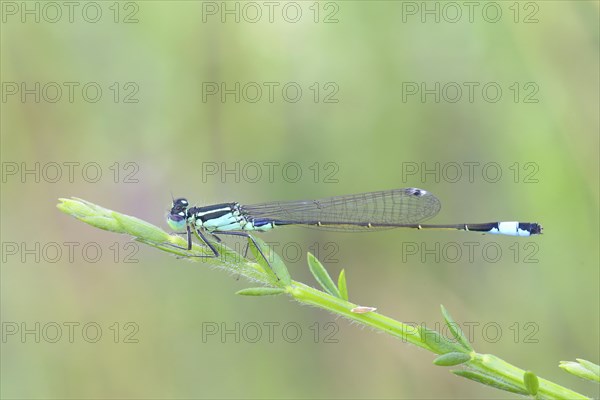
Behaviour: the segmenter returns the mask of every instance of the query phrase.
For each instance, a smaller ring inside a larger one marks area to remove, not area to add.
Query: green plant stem
[[[324,309],[333,313],[374,328],[380,330],[414,345],[430,350],[428,346],[423,342],[416,327],[405,324],[375,312],[371,312],[363,314],[355,313],[350,310],[358,306],[357,305],[333,296],[298,282],[292,280],[292,285],[287,289],[287,293],[299,302]]]
[[[525,371],[508,363],[505,361],[491,354],[481,354],[475,353],[475,357],[469,362],[466,365],[472,369],[486,374],[500,377],[505,381],[511,383],[516,386],[522,385],[524,375]],[[542,378],[539,378],[538,398],[551,399],[588,399],[590,398]]]
[[[536,393],[529,393],[524,383],[525,371],[510,364],[493,355],[475,353],[468,344],[452,341],[436,332],[406,324],[375,312],[359,312],[353,311],[357,305],[345,300],[347,293],[344,276],[344,297],[334,285],[323,266],[313,257],[309,259],[312,270],[333,295],[337,293],[340,297],[335,296],[290,279],[287,269],[279,257],[270,251],[263,242],[255,238],[265,253],[270,254],[274,257],[270,266],[262,261],[252,262],[220,243],[214,243],[221,256],[217,258],[208,258],[198,257],[210,254],[205,248],[194,244],[191,250],[186,250],[187,242],[180,236],[168,234],[161,229],[140,219],[115,212],[80,199],[60,199],[61,203],[57,206],[60,210],[86,223],[101,229],[133,236],[135,240],[174,255],[193,261],[202,261],[221,268],[235,275],[241,275],[252,281],[261,284],[263,288],[252,288],[239,292],[246,295],[270,295],[286,293],[298,302],[317,307],[389,334],[404,341],[445,357],[443,365],[452,365],[447,360],[458,360],[467,369],[455,371],[455,373],[496,388],[526,395],[541,399],[586,399],[589,398],[552,382],[539,378],[539,386]],[[281,279],[271,270],[271,266],[286,276]]]
[[[371,312],[364,314],[356,314],[351,311],[356,305],[330,295],[301,283],[293,281],[291,286],[287,291],[294,299],[300,302],[324,309],[328,311],[387,333],[402,340],[428,350],[432,351],[422,340],[417,329],[413,326],[405,324],[375,312]],[[499,377],[504,381],[517,386],[522,386],[525,371],[508,363],[494,355],[471,352],[472,359],[464,365],[470,369],[491,376]],[[563,387],[540,377],[539,384],[538,398],[559,399],[588,399],[588,397]]]

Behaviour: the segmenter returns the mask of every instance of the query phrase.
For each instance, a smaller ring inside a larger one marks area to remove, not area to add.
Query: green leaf
[[[103,230],[130,235],[139,238],[143,238],[147,242],[161,243],[169,241],[169,235],[165,233],[162,229],[140,219],[122,214],[96,205],[81,199],[58,199],[62,202],[57,205],[58,209],[88,224]]]
[[[499,379],[479,372],[466,370],[453,370],[452,372],[456,375],[472,380],[497,389],[523,395],[528,395],[529,393],[523,389],[519,387],[506,382]]]
[[[117,233],[126,233],[121,226],[115,219],[102,216],[90,216],[88,217],[82,217],[77,219],[90,225],[98,228],[104,230]]]
[[[591,372],[595,374],[596,376],[600,376],[600,366],[584,359],[577,358],[576,360],[583,366]]]
[[[148,241],[152,241],[158,243],[169,241],[169,235],[165,233],[162,229],[154,225],[135,217],[130,216],[114,212],[112,212],[113,218],[118,221],[128,234],[138,237],[143,237]]]
[[[432,362],[436,365],[441,366],[453,366],[457,365],[462,364],[471,360],[471,356],[467,353],[459,352],[452,352],[441,355]]]
[[[340,272],[338,279],[338,287],[340,295],[343,300],[348,301],[348,293],[346,280],[345,275],[345,271],[343,268]]]
[[[448,339],[441,335],[436,331],[421,326],[417,329],[419,329],[419,334],[422,340],[434,353],[439,354],[444,354],[454,352],[464,352],[462,347],[458,344],[450,342]]]
[[[60,203],[57,204],[57,208],[64,213],[71,215],[76,218],[81,219],[82,217],[98,215],[87,205],[84,202],[72,199],[59,198]]]
[[[534,373],[530,371],[526,371],[524,374],[524,379],[523,377],[524,384],[526,388],[530,395],[534,396],[538,394],[537,393],[539,388],[539,382],[538,377]]]
[[[307,259],[310,271],[321,286],[327,293],[338,298],[342,298],[340,292],[336,286],[328,273],[322,264],[315,258],[313,254],[309,252],[307,255]]]
[[[250,296],[264,296],[277,295],[285,293],[285,289],[280,288],[262,287],[256,287],[252,288],[247,288],[241,290],[235,293],[239,295]]]
[[[446,324],[454,337],[465,349],[469,351],[473,351],[472,347],[461,328],[453,319],[445,307],[441,304],[441,311],[446,323]]]
[[[79,199],[67,199],[61,198],[57,208],[61,211],[78,219],[88,224],[101,229],[114,232],[121,233],[125,232],[118,222],[114,220],[111,211],[84,201]]]
[[[561,361],[559,367],[567,372],[584,379],[597,382],[600,382],[600,367],[593,363],[583,359],[577,359],[576,358],[577,362],[571,361]]]
[[[274,252],[260,239],[256,237],[253,237],[254,241],[250,238],[248,238],[250,247],[257,261],[267,273],[273,274],[278,279],[280,284],[287,287],[291,285],[291,277],[287,268],[281,258]],[[264,255],[269,261],[267,261],[260,253],[254,244],[255,241]]]

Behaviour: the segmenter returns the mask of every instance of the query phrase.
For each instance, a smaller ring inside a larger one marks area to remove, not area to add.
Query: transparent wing
[[[391,228],[395,225],[412,224],[423,221],[436,215],[441,207],[439,200],[432,194],[424,190],[415,188],[404,188],[391,190],[333,197],[315,200],[264,203],[240,207],[249,218],[262,218],[289,224],[313,224],[318,221],[325,225],[321,228],[340,230],[363,230],[367,226],[361,226],[369,223],[378,228]]]

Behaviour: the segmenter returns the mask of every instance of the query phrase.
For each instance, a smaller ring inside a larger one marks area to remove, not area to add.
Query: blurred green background
[[[143,1],[139,2],[75,2],[71,19],[67,6],[33,2],[2,2],[2,141],[1,394],[2,398],[506,398],[510,395],[455,377],[445,368],[432,366],[433,355],[313,308],[299,306],[284,297],[244,298],[233,294],[250,284],[206,265],[190,263],[80,223],[55,209],[58,197],[76,196],[163,226],[173,193],[200,205],[228,201],[245,203],[310,198],[412,186],[433,191],[444,204],[436,223],[525,220],[544,224],[544,236],[518,239],[453,232],[389,231],[355,235],[294,227],[263,234],[287,260],[293,279],[315,285],[304,260],[307,250],[318,254],[333,275],[346,269],[351,300],[408,323],[439,327],[441,303],[470,330],[476,351],[495,354],[516,365],[591,396],[599,396],[598,388],[559,370],[558,360],[599,359],[599,158],[598,1],[496,2],[493,8],[477,1],[472,11],[462,3],[372,1],[300,2],[248,3]],[[441,96],[407,93],[423,83]],[[479,163],[471,180],[465,163]],[[420,174],[439,163],[440,174]],[[461,176],[455,180],[455,165],[462,166]],[[497,86],[503,93],[492,102]],[[223,95],[220,84],[233,91]],[[467,85],[475,85],[472,100]]]

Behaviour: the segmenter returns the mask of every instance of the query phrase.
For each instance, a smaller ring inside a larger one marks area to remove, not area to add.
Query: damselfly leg
[[[187,235],[187,248],[182,247],[171,243],[164,243],[170,246],[183,250],[192,251],[192,234],[195,235],[199,242],[203,243],[211,250],[213,254],[199,255],[189,255],[186,257],[211,258],[216,258],[220,257],[220,254],[216,247],[209,241],[201,229],[192,229],[188,223],[186,226],[186,232],[175,232],[179,235]],[[242,237],[251,240],[261,256],[270,268],[271,268],[270,262],[263,252],[258,244],[250,234],[243,232],[227,231],[229,232],[219,232],[219,235],[226,235]],[[220,244],[223,240],[216,234],[210,231],[210,235]],[[247,259],[247,255],[249,244],[246,244],[243,257]]]

